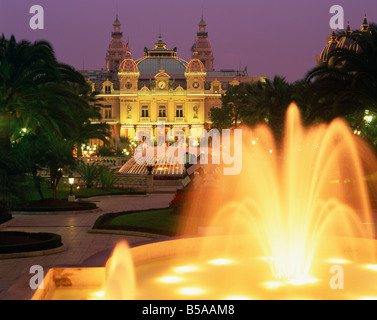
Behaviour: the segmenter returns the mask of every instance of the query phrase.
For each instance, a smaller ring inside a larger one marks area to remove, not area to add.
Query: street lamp
[[[72,187],[73,188],[74,179],[75,178],[70,176],[68,180],[69,180],[70,188],[70,196],[73,196],[73,191]]]
[[[68,197],[68,201],[71,201],[69,202],[75,201],[75,197],[73,195],[73,186],[75,178],[70,175],[68,179],[68,181],[70,185],[70,196]]]

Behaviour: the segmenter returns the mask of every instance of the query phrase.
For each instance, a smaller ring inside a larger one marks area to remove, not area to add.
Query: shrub
[[[6,222],[12,218],[12,216],[11,212],[7,207],[3,206],[0,205],[0,224],[4,223],[5,222]]]
[[[98,163],[94,162],[90,164],[83,161],[79,161],[77,164],[76,169],[79,174],[84,181],[85,184],[87,188],[90,188],[96,185],[99,178],[100,170]]]
[[[174,209],[178,207],[183,206],[184,198],[183,192],[177,192],[174,197],[169,204],[169,207]]]
[[[111,147],[104,145],[103,146],[99,146],[97,149],[96,155],[99,156],[104,156],[102,157],[109,156],[114,156],[114,151]]]
[[[171,202],[170,201],[169,207],[173,209],[172,214],[179,214],[183,212],[183,208],[189,203],[191,203],[199,200],[197,191],[189,190],[179,190],[175,195]]]
[[[116,170],[110,168],[102,165],[103,166],[99,166],[99,180],[102,189],[108,189],[112,188],[119,178],[115,175]]]

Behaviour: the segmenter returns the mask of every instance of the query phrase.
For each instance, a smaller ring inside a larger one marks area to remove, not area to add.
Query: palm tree
[[[17,43],[13,35],[8,41],[3,34],[0,40],[0,147],[5,150],[9,150],[11,135],[11,123],[13,119],[17,119],[26,115],[35,122],[46,123],[50,123],[50,113],[46,110],[42,110],[43,106],[42,100],[43,94],[47,92],[43,88],[43,84],[59,81],[60,76],[56,67],[57,63],[51,45],[44,41],[40,41],[32,43],[25,41]]]
[[[101,140],[104,144],[108,145],[111,137],[110,126],[106,122],[101,122],[102,118],[101,108],[104,106],[100,103],[104,100],[97,97],[98,92],[94,91],[92,93],[90,85],[82,79],[83,81],[78,84],[74,82],[68,85],[74,96],[80,98],[73,103],[71,103],[71,111],[77,123],[76,131],[70,130],[70,138],[76,142],[78,156],[81,156],[81,145],[91,139],[96,139]]]
[[[267,122],[273,132],[278,139],[282,138],[284,124],[284,120],[287,108],[292,101],[293,92],[291,84],[287,82],[285,78],[279,76],[275,76],[272,80],[266,79],[264,86],[264,94],[262,98],[258,103],[262,105],[266,108],[267,112]]]
[[[23,127],[34,137],[30,141],[37,150],[33,150],[33,158],[28,169],[35,176],[38,167],[47,164],[50,169],[53,188],[58,184],[59,168],[72,164],[72,146],[86,138],[99,138],[104,140],[109,136],[107,124],[91,124],[92,119],[101,119],[100,106],[95,93],[89,92],[87,83],[83,76],[71,66],[57,62],[51,45],[44,41],[31,43],[27,41],[16,42],[13,35],[9,40],[3,35],[0,39],[0,151],[7,153],[10,149],[11,141]],[[14,181],[4,177],[4,181]]]
[[[291,84],[283,77],[275,75],[271,80],[267,78],[262,81],[250,84],[248,87],[248,101],[249,105],[241,111],[241,117],[244,123],[250,126],[253,126],[258,123],[267,123],[275,135],[278,140],[282,137],[284,122],[286,111],[290,103],[293,101],[299,100],[299,85],[295,83]]]
[[[226,93],[221,96],[222,106],[227,113],[230,119],[231,124],[236,128],[240,121],[240,114],[246,109],[249,104],[249,98],[248,91],[250,84],[246,83],[241,83],[234,86],[230,85]]]
[[[302,92],[306,89],[306,83],[298,82],[292,84],[286,81],[285,77],[275,76],[272,80],[266,79],[252,83],[242,83],[236,86],[231,86],[222,97],[222,108],[210,108],[210,116],[214,127],[218,128],[236,126],[240,124],[246,125],[251,127],[259,123],[267,123],[271,128],[278,140],[282,136],[285,114],[289,105],[293,100],[300,104],[304,101]]]

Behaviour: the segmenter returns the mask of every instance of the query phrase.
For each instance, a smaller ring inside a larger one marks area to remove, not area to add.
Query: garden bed
[[[171,213],[174,211],[170,208],[163,208],[161,209],[151,209],[139,211],[130,211],[104,214],[97,219],[93,226],[92,230],[113,230],[132,231],[159,234],[169,236],[176,236],[177,228],[180,217]]]
[[[91,210],[98,208],[95,203],[79,201],[77,202],[70,202],[66,200],[49,198],[49,199],[30,201],[13,209],[13,211],[26,211],[37,212],[60,211],[70,211]]]
[[[0,254],[4,254],[39,251],[57,248],[62,246],[61,236],[57,234],[51,233],[30,233],[18,231],[0,231]]]

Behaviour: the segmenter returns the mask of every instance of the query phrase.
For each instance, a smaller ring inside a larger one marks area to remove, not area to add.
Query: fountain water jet
[[[244,154],[242,174],[235,177],[224,177],[220,183],[223,196],[215,191],[209,201],[209,208],[217,206],[221,208],[214,216],[210,224],[227,226],[227,233],[231,235],[245,233],[256,239],[263,250],[265,256],[273,257],[270,261],[270,267],[276,278],[290,280],[308,278],[314,256],[319,255],[324,251],[323,246],[328,246],[329,236],[333,236],[332,241],[336,243],[335,236],[359,237],[373,239],[374,233],[368,192],[364,178],[367,170],[375,169],[374,157],[364,143],[353,135],[344,121],[337,119],[329,125],[320,125],[308,128],[302,126],[297,106],[291,105],[287,112],[285,134],[281,147],[277,146],[270,130],[265,126],[260,126],[251,131],[243,130],[243,150]],[[358,252],[349,248],[350,253],[354,259]],[[365,163],[369,158],[372,163]]]
[[[135,295],[135,280],[133,260],[129,248],[127,241],[120,241],[116,246],[110,258],[107,262],[105,267],[106,273],[105,295],[105,299],[112,300],[130,300],[134,299]]]
[[[115,269],[122,274],[127,273],[126,279],[119,282],[117,273],[110,276],[119,291],[126,291],[125,295],[116,293],[115,298],[121,297],[141,299],[225,299],[235,297],[253,299],[355,299],[377,297],[377,266],[375,258],[377,250],[372,212],[369,196],[373,190],[366,176],[376,171],[375,156],[362,140],[352,134],[346,123],[338,119],[327,125],[323,124],[307,128],[302,127],[298,108],[292,104],[287,111],[285,134],[281,143],[277,144],[270,130],[262,125],[251,130],[243,129],[243,167],[240,176],[219,176],[214,189],[201,188],[197,196],[185,205],[186,224],[181,226],[181,234],[188,235],[203,226],[212,232],[201,236],[161,242],[123,250],[117,263],[113,264],[118,254],[116,249],[109,270]],[[335,290],[332,286],[333,266],[342,268],[347,289]],[[106,292],[106,297],[113,298],[112,293]],[[212,230],[222,230],[215,235]],[[130,254],[134,262],[135,270],[132,265]]]

